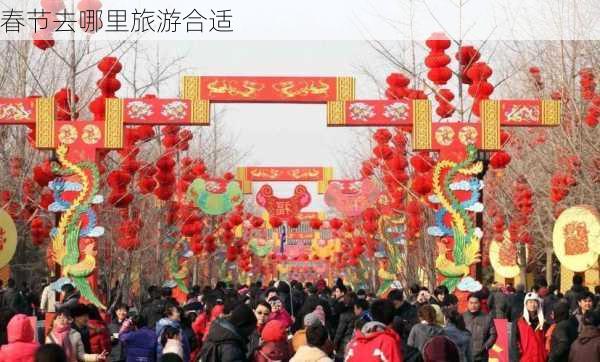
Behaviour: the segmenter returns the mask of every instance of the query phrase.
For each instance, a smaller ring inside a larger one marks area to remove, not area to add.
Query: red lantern
[[[331,228],[335,230],[339,230],[342,227],[343,223],[340,219],[336,218],[332,218],[334,219],[331,219],[329,223],[330,223]]]
[[[468,77],[473,81],[472,85],[468,89],[469,94],[474,98],[474,104],[472,110],[475,115],[480,116],[480,112],[479,108],[481,100],[489,99],[489,97],[493,92],[494,88],[492,84],[487,81],[492,75],[492,70],[485,62],[477,62],[471,66],[467,72]]]
[[[294,217],[289,218],[287,222],[288,227],[295,229],[296,228],[300,226],[300,221],[297,217],[293,216]]]
[[[423,176],[419,175],[415,175],[412,182],[412,188],[417,194],[422,195],[426,195],[430,193],[432,189],[432,182],[431,177]]]
[[[503,169],[510,163],[511,159],[510,155],[507,152],[503,151],[493,152],[490,158],[490,165],[495,169]]]
[[[430,52],[425,61],[426,66],[431,69],[428,73],[428,78],[434,83],[440,85],[446,84],[448,80],[452,77],[452,70],[446,66],[450,63],[450,57],[445,54],[445,50],[449,48],[452,42],[442,33],[434,33],[426,41],[426,45],[430,48]]]
[[[282,220],[278,217],[276,216],[272,216],[271,218],[270,216],[269,222],[272,228],[278,228],[283,224]]]
[[[421,152],[411,157],[410,164],[415,170],[420,173],[424,173],[429,172],[433,168],[434,162],[429,156],[428,152]]]
[[[311,228],[315,230],[319,230],[320,229],[322,225],[322,221],[318,218],[314,218],[310,220],[310,224]]]

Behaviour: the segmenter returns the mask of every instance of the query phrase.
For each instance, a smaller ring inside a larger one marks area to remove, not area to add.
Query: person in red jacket
[[[216,319],[220,317],[223,313],[224,305],[220,302],[211,306],[207,303],[205,312],[199,315],[192,324],[192,328],[195,333],[197,337],[198,341],[205,341],[208,335],[211,323]]]
[[[253,362],[269,362],[273,361],[288,362],[292,356],[291,348],[287,338],[286,328],[282,323],[276,320],[272,320],[267,322],[262,329],[261,336],[261,342],[259,348],[254,353]]]
[[[39,346],[34,340],[34,330],[28,317],[23,314],[17,314],[9,321],[7,328],[8,344],[2,346],[0,350],[0,362],[34,362],[35,358],[35,354]]]
[[[283,306],[281,299],[277,296],[273,296],[267,300],[271,307],[271,313],[269,317],[269,321],[273,320],[277,320],[282,323],[287,330],[294,322],[292,318]]]
[[[89,313],[89,319],[87,327],[88,326],[91,351],[92,354],[100,354],[104,352],[110,352],[112,347],[110,337],[110,332],[106,323],[102,319],[98,310],[95,306],[90,304],[88,305]]]
[[[545,320],[540,298],[534,291],[526,294],[524,301],[524,308],[523,315],[512,324],[511,341],[511,361],[528,362],[545,362],[548,356],[545,346],[545,337],[548,326]]]
[[[377,362],[381,361],[394,362],[403,362],[403,355],[401,347],[402,343],[400,337],[391,327],[394,317],[394,307],[391,301],[387,300],[377,300],[372,303],[370,310],[373,321],[365,323],[361,330],[355,330],[355,335],[348,345],[344,361],[347,362]]]

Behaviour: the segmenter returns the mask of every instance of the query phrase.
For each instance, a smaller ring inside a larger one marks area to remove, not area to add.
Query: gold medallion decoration
[[[490,262],[496,274],[504,278],[514,278],[518,276],[520,272],[520,269],[517,263],[517,245],[511,241],[509,232],[506,230],[503,235],[504,239],[501,243],[493,239],[490,244],[489,255]]]
[[[101,138],[101,131],[96,125],[90,124],[85,126],[84,125],[81,137],[83,142],[89,145],[92,145],[98,143],[98,142]]]
[[[435,138],[437,142],[437,143],[443,146],[449,146],[453,141],[455,136],[455,132],[454,131],[451,127],[447,126],[442,126],[437,129],[435,133]]]
[[[475,144],[477,141],[478,136],[478,132],[476,128],[471,126],[465,126],[460,129],[458,137],[459,137],[460,142],[464,145]]]
[[[572,271],[577,272],[582,272],[587,270],[594,266],[598,261],[598,257],[600,253],[600,217],[596,209],[588,205],[580,205],[569,208],[561,213],[554,226],[553,235],[553,245],[555,254],[563,266]]]
[[[78,132],[76,128],[72,125],[64,124],[66,125],[62,125],[59,131],[58,136],[59,141],[63,144],[67,145],[72,144],[77,140],[78,136]]]
[[[4,210],[0,208],[0,269],[9,264],[16,250],[17,242],[17,233],[16,226],[13,220],[9,214]]]

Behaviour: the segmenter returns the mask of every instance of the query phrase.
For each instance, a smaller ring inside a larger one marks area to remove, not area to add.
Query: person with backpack
[[[418,317],[421,323],[414,325],[409,334],[407,345],[414,348],[418,349],[421,354],[423,353],[423,348],[428,340],[435,336],[440,335],[443,333],[442,327],[436,324],[436,314],[435,310],[431,305],[425,304],[418,309]]]
[[[199,354],[199,361],[206,362],[248,362],[246,347],[250,336],[256,328],[257,320],[251,308],[245,304],[241,304],[233,310],[228,317],[216,319],[212,324],[206,340]]]
[[[360,330],[356,330],[354,338],[349,342],[344,361],[349,362],[374,362],[378,361],[403,362],[402,343],[400,336],[391,328],[394,318],[394,310],[392,302],[388,300],[375,300],[371,306],[371,314],[373,321],[365,323]]]

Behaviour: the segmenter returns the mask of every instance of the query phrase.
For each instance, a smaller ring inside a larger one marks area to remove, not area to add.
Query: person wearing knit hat
[[[285,326],[280,321],[272,320],[267,322],[262,331],[261,336],[261,344],[258,350],[254,354],[253,361],[260,362],[278,361],[287,362],[291,358],[292,354],[290,346],[287,340],[287,334]]]
[[[512,324],[511,343],[511,360],[525,362],[545,362],[547,359],[547,352],[545,346],[545,337],[548,326],[544,318],[542,303],[542,299],[534,292],[530,292],[525,295],[523,309],[524,307],[523,315]]]
[[[303,320],[303,328],[295,332],[292,338],[292,348],[295,353],[299,348],[307,344],[307,339],[306,334],[307,328],[313,325],[319,324],[320,325],[325,326],[324,313],[322,313],[322,308],[316,308],[313,312],[306,314]],[[328,339],[324,347],[327,354],[331,354],[333,351],[333,344],[331,340],[332,339]]]
[[[314,312],[313,312],[306,315],[305,316],[303,320],[305,328],[306,327],[310,326],[318,322],[323,324],[321,318]]]
[[[241,304],[234,309],[228,317],[224,318],[220,318],[213,321],[207,339],[200,352],[200,359],[204,362],[247,361],[247,347],[248,339],[255,329],[257,321],[254,313],[250,307],[245,304]]]

